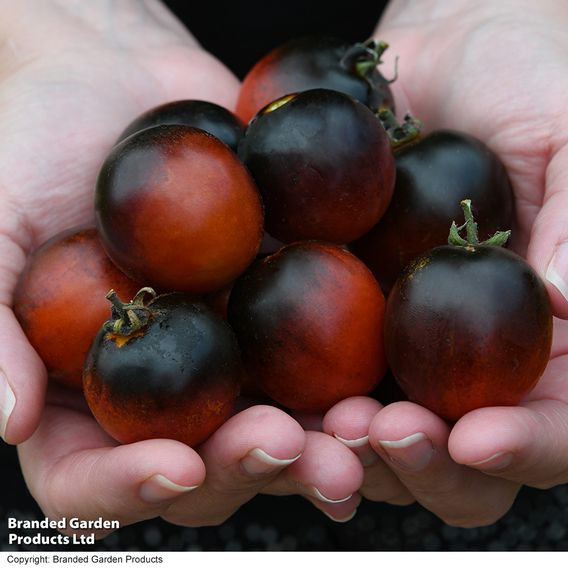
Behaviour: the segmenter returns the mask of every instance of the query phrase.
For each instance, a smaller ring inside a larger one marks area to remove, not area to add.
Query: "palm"
[[[568,145],[559,135],[561,128],[559,122],[564,110],[565,93],[568,86],[565,73],[558,75],[558,66],[568,68],[558,47],[559,38],[566,44],[564,28],[559,20],[558,29],[547,27],[546,36],[535,36],[534,21],[521,22],[512,31],[510,21],[497,18],[484,19],[482,11],[473,9],[446,18],[441,31],[439,17],[419,24],[389,25],[389,13],[383,23],[387,40],[393,45],[393,52],[400,55],[400,82],[395,85],[404,101],[415,115],[423,119],[427,129],[448,128],[467,131],[481,139],[493,148],[504,162],[509,173],[516,199],[516,225],[513,232],[513,247],[519,254],[526,256],[535,220],[541,208],[547,189],[545,183],[558,158]],[[568,352],[568,327],[560,320],[555,320],[555,341],[553,356],[556,360]],[[531,395],[531,401],[547,392],[546,385],[551,380],[549,372],[538,388]],[[558,80],[551,84],[543,79],[552,69]],[[550,60],[550,52],[558,52],[558,60]]]
[[[185,40],[175,37],[149,49],[134,45],[125,50],[101,45],[99,39],[91,45],[83,45],[81,50],[65,50],[56,57],[50,53],[29,62],[4,79],[2,90],[4,98],[12,103],[0,109],[0,124],[8,124],[11,135],[5,138],[1,148],[7,164],[2,173],[2,201],[9,204],[18,213],[18,224],[8,229],[26,249],[35,246],[65,227],[90,220],[92,216],[92,194],[97,172],[102,160],[120,132],[133,117],[154,105],[178,98],[204,98],[231,105],[238,84],[232,75],[194,45],[188,35]],[[209,82],[202,81],[195,69],[207,65],[211,66]],[[193,72],[179,72],[187,67]]]
[[[463,2],[447,3],[426,0],[408,11],[402,3],[393,3],[375,34],[391,44],[393,54],[400,55],[400,76],[394,86],[399,112],[409,111],[424,121],[427,130],[450,128],[471,133],[487,143],[502,159],[509,173],[516,199],[516,213],[512,244],[515,251],[525,257],[543,277],[558,242],[562,242],[565,224],[559,212],[565,210],[566,165],[568,153],[568,139],[565,135],[565,93],[568,86],[568,65],[563,55],[568,47],[565,30],[568,14],[565,5],[546,1],[533,10],[530,3],[504,4]],[[553,443],[568,412],[568,388],[564,379],[568,371],[568,324],[555,318],[553,348],[549,365],[539,384],[522,403],[525,409],[486,408],[467,414],[453,429],[449,442],[450,454],[459,463],[470,463],[503,447],[514,448],[529,461],[537,454],[531,443],[537,430],[550,437],[549,444]],[[553,463],[543,459],[542,467],[533,467],[528,475],[519,457],[519,467],[503,477],[531,485],[546,486],[566,480]],[[547,281],[554,312],[561,317],[568,316],[566,299]]]
[[[77,3],[62,9],[50,4],[36,6],[34,17],[42,21],[42,27],[29,28],[16,17],[11,34],[18,39],[0,76],[0,126],[5,134],[0,142],[0,155],[4,158],[0,173],[0,327],[2,331],[0,346],[0,365],[18,402],[5,433],[6,439],[16,443],[28,437],[37,423],[41,409],[46,371],[22,333],[10,308],[14,289],[29,252],[58,232],[75,225],[93,221],[93,191],[98,169],[122,129],[137,115],[155,105],[181,98],[205,99],[230,107],[234,104],[239,82],[222,64],[201,49],[179,22],[157,2],[149,2],[125,4],[108,13],[95,3]],[[0,416],[0,434],[7,427]]]
[[[567,67],[558,43],[567,43],[563,26],[558,21],[558,29],[547,27],[545,36],[535,35],[534,22],[520,22],[512,26],[510,21],[493,17],[484,19],[483,12],[472,5],[471,9],[448,16],[417,17],[415,21],[404,21],[402,14],[388,13],[377,33],[392,45],[392,55],[400,55],[400,78],[394,85],[398,95],[400,112],[411,110],[413,114],[423,119],[428,130],[444,127],[467,131],[483,140],[495,150],[504,162],[510,175],[516,197],[517,221],[514,244],[519,253],[525,254],[533,223],[543,201],[545,171],[563,145],[557,134],[561,129],[556,119],[564,112],[565,93],[568,82],[558,69]],[[553,83],[544,80],[548,75],[558,78]],[[558,60],[550,60],[550,53],[558,53]]]

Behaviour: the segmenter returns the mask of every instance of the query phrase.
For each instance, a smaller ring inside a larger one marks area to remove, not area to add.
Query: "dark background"
[[[300,497],[276,498],[261,496],[256,498],[220,527],[194,529],[177,527],[158,520],[141,523],[121,529],[87,550],[397,550],[568,550],[568,486],[561,486],[546,492],[524,488],[511,511],[497,523],[489,527],[474,529],[451,528],[417,505],[401,508],[378,503],[363,502],[355,519],[344,525],[333,523]],[[166,3],[179,15],[204,47],[221,59],[240,77],[266,52],[290,38],[315,33],[327,33],[354,41],[362,41],[371,35],[382,9],[383,2],[353,2],[347,5],[329,2],[206,2],[197,4],[188,0],[171,0]],[[16,450],[0,442],[0,462],[2,466],[2,501],[0,505],[0,550],[35,550],[35,546],[11,548],[7,543],[7,517],[42,519],[43,515],[27,491],[17,461]],[[72,550],[69,546],[59,550]]]
[[[294,37],[319,33],[332,35],[352,41],[364,41],[372,34],[386,1],[356,1],[351,3],[298,1],[292,0],[281,2],[262,2],[257,0],[242,2],[193,2],[189,0],[166,0],[165,4],[181,19],[205,48],[216,56],[242,78],[255,62],[271,49]]]
[[[418,505],[400,508],[379,503],[362,502],[354,519],[345,524],[333,523],[301,497],[275,497],[259,496],[243,507],[230,519],[219,527],[185,528],[174,526],[160,520],[148,521],[120,529],[92,547],[8,546],[7,518],[42,519],[43,515],[27,492],[17,462],[15,449],[0,442],[0,462],[2,466],[2,502],[0,506],[0,550],[14,550],[153,551],[216,550],[305,551],[420,551],[454,550],[461,551],[568,550],[568,486],[560,486],[547,492],[524,488],[511,511],[496,524],[484,528],[460,529],[448,526]],[[19,532],[32,535],[38,531]]]

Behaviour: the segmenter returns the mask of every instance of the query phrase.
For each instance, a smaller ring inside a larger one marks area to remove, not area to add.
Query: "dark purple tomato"
[[[261,243],[263,232],[263,214],[260,196],[252,178],[235,154],[224,143],[202,130],[180,125],[166,125],[146,129],[132,135],[113,148],[102,167],[98,179],[95,197],[96,220],[101,240],[108,254],[118,267],[136,280],[163,290],[200,294],[216,291],[227,285],[243,272],[254,259]]]
[[[317,89],[289,96],[270,105],[251,122],[239,146],[239,155],[252,174],[262,195],[265,209],[265,226],[268,233],[277,239],[286,242],[309,239],[316,239],[339,243],[349,242],[369,231],[382,216],[388,205],[393,191],[395,170],[393,156],[385,130],[372,112],[357,100],[338,92],[322,89]]]
[[[368,394],[383,377],[386,367],[383,342],[384,296],[369,270],[353,255],[336,245],[314,242],[302,242],[290,245],[254,264],[235,284],[229,300],[229,321],[237,335],[247,375],[271,398],[290,409],[308,412],[325,411],[345,397]]]
[[[482,238],[486,238],[497,230],[511,226],[514,212],[513,194],[506,170],[497,155],[478,139],[464,133],[440,129],[395,152],[396,168],[396,182],[390,205],[378,224],[363,237],[350,244],[350,250],[366,263],[380,283],[385,292],[389,291],[404,267],[412,260],[429,249],[447,243],[448,228],[453,220],[461,217],[460,200],[469,199],[476,205],[474,211]]]
[[[50,378],[66,386],[81,390],[82,385],[82,369],[89,348],[98,331],[109,315],[109,304],[104,295],[112,288],[126,296],[132,296],[141,287],[121,272],[108,258],[93,227],[72,228],[55,236],[42,245],[30,256],[16,288],[13,303],[14,311],[29,341],[40,356],[46,367]]]
[[[353,44],[345,40],[326,36],[308,36],[294,39],[273,50],[256,63],[246,76],[241,87],[237,104],[237,114],[246,123],[263,107],[286,94],[319,88],[330,89],[348,94],[375,111],[381,108],[394,108],[394,101],[388,82],[377,69],[381,54],[388,47],[383,43],[370,42]]]
[[[387,359],[394,375],[409,399],[431,410],[447,420],[455,421],[468,412],[481,407],[515,405],[532,389],[544,371],[549,359],[552,336],[552,315],[548,296],[544,284],[528,264],[516,254],[502,248],[482,245],[461,247],[447,245],[432,249],[416,259],[406,268],[392,290],[387,302],[385,331]]]
[[[168,294],[146,303],[139,301],[121,306],[116,299],[112,319],[100,330],[91,347],[83,374],[84,394],[93,414],[103,429],[116,440],[126,443],[155,438],[175,439],[193,447],[201,443],[229,418],[238,394],[242,370],[236,338],[226,322],[206,307],[181,294]]]
[[[234,152],[243,134],[244,125],[235,115],[225,108],[210,102],[198,100],[180,100],[161,105],[151,109],[144,113],[129,124],[119,137],[118,142],[137,132],[146,128],[163,125],[185,125],[201,129],[215,136],[229,146]]]

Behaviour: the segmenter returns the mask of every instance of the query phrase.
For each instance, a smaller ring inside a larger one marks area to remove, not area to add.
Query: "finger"
[[[351,397],[335,405],[325,416],[323,422],[324,432],[332,435],[357,455],[364,468],[364,480],[359,492],[364,497],[373,501],[383,501],[391,504],[404,505],[414,502],[413,497],[388,466],[380,458],[370,444],[368,434],[370,426],[374,418],[383,407],[379,402],[368,397]]]
[[[383,406],[377,401],[367,397],[360,396],[346,399],[335,405],[325,415],[323,421],[323,431],[334,437],[352,450],[359,458],[364,467],[377,463],[379,459],[378,454],[370,447],[368,435],[369,427],[373,419]]]
[[[170,440],[150,440],[122,446],[118,446],[105,434],[91,417],[75,411],[57,407],[47,407],[39,427],[33,436],[18,448],[23,472],[30,491],[46,515],[55,519],[78,517],[84,519],[101,518],[118,521],[121,526],[162,515],[173,501],[203,483],[206,468],[197,453],[186,445]],[[110,531],[96,531],[99,538]]]
[[[40,419],[44,401],[47,378],[45,367],[25,336],[11,309],[4,305],[0,305],[0,436],[7,442],[13,444],[21,443],[32,435]]]
[[[263,492],[276,495],[286,495],[299,494],[308,498],[329,516],[341,521],[352,515],[359,501],[355,495],[363,481],[363,469],[357,457],[343,444],[329,435],[319,432],[307,431],[306,436],[306,443],[304,451],[301,457],[278,476]]]
[[[284,412],[271,406],[259,405],[250,408],[234,416],[223,425],[199,450],[207,470],[207,476],[204,484],[197,490],[179,502],[173,503],[165,515],[166,519],[177,524],[196,526],[220,524],[259,492],[286,467],[298,460],[304,449],[305,441],[305,433],[299,424]]]
[[[456,424],[449,441],[449,451],[455,461],[493,476],[540,488],[548,488],[568,481],[568,406],[565,402],[553,400],[543,400],[527,403],[522,407],[484,408],[469,413]]]
[[[546,190],[542,206],[534,222],[530,241],[527,252],[527,259],[545,281],[550,296],[554,314],[564,319],[568,319],[568,226],[565,213],[568,208],[568,145],[551,157],[546,172]]]
[[[357,513],[357,509],[360,504],[362,499],[359,493],[354,493],[350,498],[345,501],[338,503],[328,503],[316,498],[308,496],[304,497],[310,502],[327,517],[337,523],[345,523],[353,519]]]
[[[389,465],[416,500],[447,523],[453,525],[464,527],[480,526],[494,523],[508,511],[514,500],[519,488],[517,483],[488,476],[453,462],[447,450],[449,428],[446,423],[428,410],[409,402],[399,402],[386,407],[378,413],[371,425],[369,433],[370,443]]]

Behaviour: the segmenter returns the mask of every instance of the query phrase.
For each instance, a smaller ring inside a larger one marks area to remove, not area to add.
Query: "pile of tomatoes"
[[[193,446],[202,442],[229,417],[240,390],[265,396],[289,410],[322,413],[347,396],[371,394],[389,368],[408,397],[451,421],[480,406],[516,404],[541,376],[549,358],[552,330],[551,309],[543,283],[522,259],[503,247],[508,233],[494,232],[510,226],[515,206],[507,174],[498,157],[480,141],[460,131],[436,131],[422,137],[415,118],[397,124],[389,82],[376,69],[386,45],[372,41],[353,45],[333,38],[321,37],[295,40],[264,56],[245,78],[235,114],[205,101],[177,101],[152,109],[127,126],[101,167],[94,196],[96,227],[75,228],[48,241],[32,255],[17,287],[13,306],[20,323],[54,380],[82,390],[95,417],[108,433],[123,443],[150,438],[174,438]],[[465,215],[464,225],[451,224]]]

